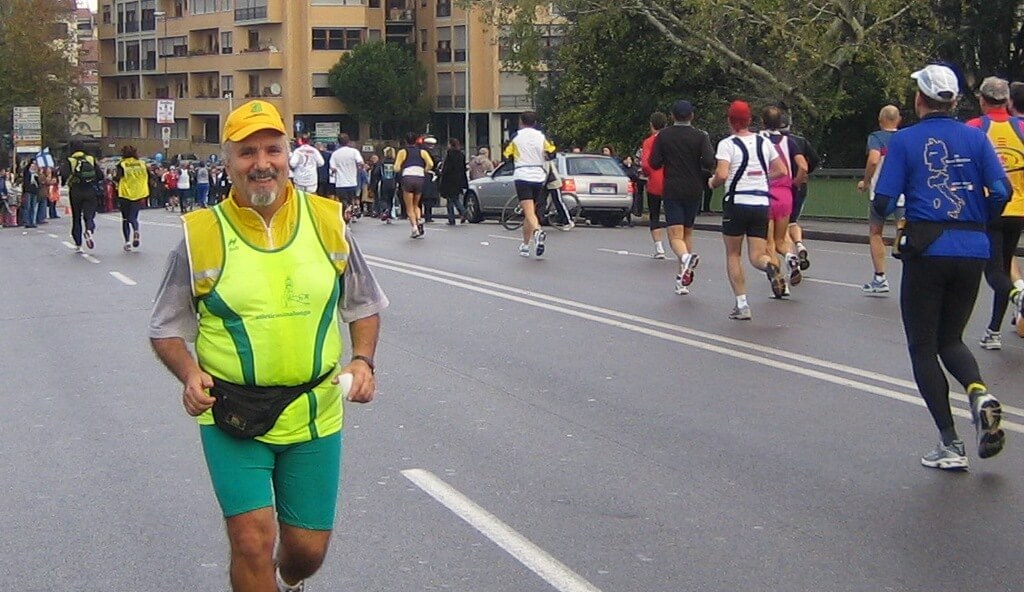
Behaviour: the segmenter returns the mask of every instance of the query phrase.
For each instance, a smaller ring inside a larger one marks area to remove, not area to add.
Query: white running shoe
[[[124,251],[127,252],[131,252],[132,250],[132,243],[130,242],[126,242],[123,247]]]
[[[546,237],[546,233],[539,229],[534,231],[532,241],[535,246],[535,256],[539,258],[544,256],[546,248],[545,243]]]
[[[683,285],[682,280],[682,276],[677,275],[675,281],[674,293],[678,295],[686,295],[690,293],[687,286]]]
[[[530,245],[527,243],[521,243],[518,250],[520,256],[525,258],[529,258],[531,254]]]
[[[655,252],[653,256],[654,259],[662,260],[666,259],[666,254],[663,246],[661,242],[655,242]]]

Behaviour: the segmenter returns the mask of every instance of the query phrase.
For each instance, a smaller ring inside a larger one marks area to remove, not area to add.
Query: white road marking
[[[490,238],[492,238],[504,240],[508,240],[521,242],[521,237],[510,236],[492,235],[486,235]]]
[[[87,253],[83,253],[82,257],[86,260],[92,263],[97,264],[101,263],[101,261],[97,258]]]
[[[860,288],[863,286],[856,284],[821,279],[815,278],[803,277],[803,281],[830,285],[844,287],[856,288]]]
[[[124,284],[130,286],[134,286],[138,284],[129,277],[119,272],[115,271],[110,271],[110,275]]]
[[[367,255],[366,259],[376,266],[436,282],[572,316],[717,353],[762,365],[919,406],[925,406],[913,382],[850,366],[727,337],[661,321],[516,288],[423,266],[415,266],[403,262]],[[791,361],[909,390],[913,395],[893,391],[867,383],[797,365]],[[747,349],[750,353],[691,339],[698,337],[733,347]],[[1004,414],[1024,415],[1024,409],[1003,405]],[[1024,433],[1024,425],[1004,421],[1007,430]],[[685,337],[625,322],[623,320],[686,334]],[[953,407],[953,414],[970,419],[969,411]],[[951,399],[966,403],[967,397],[961,393],[951,393]],[[768,355],[775,356],[782,359],[771,359]]]
[[[47,233],[50,238],[54,238],[54,239],[58,238],[58,235],[54,234]]]
[[[473,501],[428,471],[421,469],[408,469],[400,472],[410,481],[508,553],[560,592],[600,592],[600,590],[552,556]]]
[[[77,248],[75,245],[68,241],[62,241],[62,244],[68,248],[73,250]]]
[[[139,222],[143,225],[157,226],[175,228],[181,228],[181,223],[175,224],[171,223],[155,222],[145,220],[140,218]],[[117,222],[121,222],[121,217],[107,214],[103,214],[98,217]]]
[[[625,255],[645,258],[648,259],[654,259],[650,254],[646,254],[630,252],[626,250],[618,250],[602,248],[598,248],[597,251],[602,252],[619,255]]]

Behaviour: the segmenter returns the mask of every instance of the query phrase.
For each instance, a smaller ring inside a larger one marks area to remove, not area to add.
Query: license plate
[[[591,194],[613,194],[617,192],[617,187],[613,185],[591,185],[590,190]]]

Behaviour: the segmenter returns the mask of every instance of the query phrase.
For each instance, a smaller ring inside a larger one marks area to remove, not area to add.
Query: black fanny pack
[[[986,225],[979,223],[957,222],[908,221],[904,219],[897,222],[897,234],[893,246],[893,257],[900,259],[910,258],[922,255],[946,230],[957,230],[986,232]]]
[[[214,378],[214,385],[209,391],[216,400],[212,409],[215,424],[226,433],[237,438],[253,438],[268,433],[286,407],[301,395],[312,390],[319,385],[335,371],[333,366],[328,372],[313,380],[301,385],[290,387],[269,387],[240,385]]]

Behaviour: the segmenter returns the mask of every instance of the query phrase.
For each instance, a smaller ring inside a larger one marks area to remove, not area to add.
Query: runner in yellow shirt
[[[124,249],[127,253],[139,247],[140,243],[139,213],[145,200],[149,195],[149,176],[146,164],[138,159],[137,148],[131,145],[125,145],[121,151],[122,159],[118,164],[115,170],[115,180],[117,184],[118,204],[122,219],[122,232],[125,240]]]

